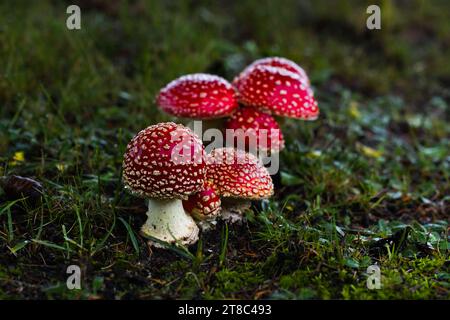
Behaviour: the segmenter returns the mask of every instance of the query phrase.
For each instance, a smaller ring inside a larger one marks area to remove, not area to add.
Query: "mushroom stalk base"
[[[147,214],[148,218],[145,224],[142,226],[141,231],[144,235],[153,237],[159,240],[169,243],[179,243],[185,245],[189,245],[195,243],[198,239],[199,228],[197,226],[195,222],[184,210],[181,200],[177,199],[173,200],[158,200],[150,199],[148,202],[148,209]],[[150,242],[150,244],[156,247],[163,247],[162,245],[155,242]]]
[[[222,202],[222,210],[220,214],[222,220],[229,222],[231,224],[235,223],[240,224],[244,221],[244,212],[251,207],[251,201],[246,199],[225,198]]]

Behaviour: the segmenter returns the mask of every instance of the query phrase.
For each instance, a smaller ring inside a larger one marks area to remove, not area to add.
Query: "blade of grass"
[[[228,224],[225,224],[222,230],[222,237],[221,250],[219,258],[219,266],[223,266],[224,262],[225,262],[227,250],[227,246],[228,242],[229,234]]]
[[[68,258],[70,258],[70,251],[69,253],[70,246],[67,242],[69,241],[65,240],[69,237],[67,237],[67,233],[65,225],[63,223],[62,228],[63,234],[65,241],[65,245],[68,252]]]
[[[101,250],[105,243],[111,235],[115,227],[116,223],[116,215],[114,209],[113,212],[113,220],[111,228],[108,231],[105,236],[101,239],[100,243],[96,246],[91,254],[91,257]]]
[[[12,201],[7,204],[1,209],[0,210],[0,216],[5,213],[9,210],[10,210],[10,208],[18,202],[23,200],[26,198],[23,198],[19,199]]]
[[[0,216],[5,213],[6,213],[7,217],[8,238],[8,242],[10,242],[14,240],[14,232],[12,220],[11,207],[18,202],[25,199],[26,198],[22,198],[9,202],[4,208],[0,210]]]
[[[14,232],[13,228],[12,219],[11,211],[9,208],[7,211],[7,216],[8,234],[8,241],[10,242],[14,240]]]
[[[17,252],[24,248],[25,246],[29,244],[30,241],[26,240],[22,241],[21,241],[18,243],[13,247],[12,248],[8,246],[8,248],[11,252],[13,255],[17,256]]]
[[[170,244],[153,237],[145,235],[141,235],[145,238],[160,245],[164,248],[168,250],[172,251],[180,256],[188,259],[194,262],[195,258],[195,257],[185,246],[180,243]]]
[[[23,110],[26,103],[26,98],[24,98],[20,103],[18,107],[17,106],[17,110],[10,122],[9,121],[8,127],[10,130],[14,126]]]
[[[120,220],[125,227],[127,231],[133,246],[135,251],[138,256],[140,252],[139,242],[138,244],[138,242],[134,232],[129,224],[121,217],[117,218]]]
[[[77,208],[76,206],[75,210],[79,227],[80,241],[79,247],[84,248],[83,245],[83,225],[82,223],[80,214],[78,206]]]
[[[31,241],[38,244],[54,249],[60,250],[63,251],[68,251],[73,252],[73,250],[69,248],[70,249],[68,249],[64,247],[53,243],[45,240],[41,240],[33,239]]]

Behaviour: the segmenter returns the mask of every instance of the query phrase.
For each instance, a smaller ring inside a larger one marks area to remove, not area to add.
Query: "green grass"
[[[0,187],[0,299],[28,298],[153,299],[161,298],[338,299],[426,299],[449,298],[449,263],[450,139],[449,112],[450,90],[450,6],[444,1],[418,1],[401,2],[382,1],[382,31],[365,30],[365,2],[343,1],[331,9],[328,1],[292,2],[233,1],[215,5],[205,1],[162,2],[150,1],[82,1],[82,30],[70,31],[65,28],[66,3],[59,1],[3,1],[0,5],[0,175],[20,175],[34,178],[45,186],[41,202],[8,199]],[[195,72],[213,72],[230,79],[253,59],[271,55],[285,56],[299,62],[310,75],[322,111],[318,122],[282,121],[287,147],[281,156],[281,181],[272,200],[254,205],[244,226],[219,224],[216,232],[202,234],[200,243],[188,249],[150,250],[138,232],[145,219],[145,202],[126,193],[120,181],[122,156],[127,143],[136,132],[152,123],[172,119],[155,108],[154,97],[159,88],[179,75]],[[73,263],[82,266],[82,291],[66,289],[66,268]],[[366,289],[367,267],[373,263],[381,267],[382,289]],[[24,161],[14,160],[23,151]]]

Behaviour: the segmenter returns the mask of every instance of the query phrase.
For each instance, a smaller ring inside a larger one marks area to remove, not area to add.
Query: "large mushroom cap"
[[[279,67],[288,71],[298,74],[303,80],[307,85],[310,85],[310,81],[308,76],[304,69],[297,64],[291,60],[281,57],[267,57],[256,60],[244,69],[233,81],[233,85],[239,90],[240,83],[240,79],[245,77],[246,74],[252,70],[255,66],[260,65],[264,65],[268,66]]]
[[[129,143],[124,158],[123,169],[123,180],[126,186],[134,193],[144,197],[160,199],[184,199],[201,189],[205,179],[206,167],[204,155],[204,148],[201,141],[189,128],[170,122],[153,125],[139,132]]]
[[[207,157],[207,177],[216,187],[220,195],[224,197],[229,197],[251,199],[256,199],[267,198],[273,195],[274,189],[271,177],[267,169],[261,163],[257,157],[241,150],[237,150],[233,148],[219,148],[212,151]]]
[[[283,68],[264,65],[256,65],[249,70],[239,79],[239,101],[245,105],[256,106],[280,116],[296,118],[307,120],[313,120],[317,118],[319,114],[319,109],[311,89],[299,75]]]
[[[226,80],[218,76],[208,74],[198,73],[179,77],[171,82],[159,92],[157,99],[157,104],[166,112],[174,116],[197,119],[207,119],[218,118],[227,116],[235,110],[238,106],[235,92],[233,86]]]
[[[225,128],[233,130],[234,137],[238,139],[245,139],[244,144],[246,150],[250,150],[255,149],[273,152],[280,152],[284,147],[284,139],[280,128],[274,117],[269,114],[260,111],[253,107],[243,107],[234,112],[225,124]],[[255,146],[249,145],[255,143]]]

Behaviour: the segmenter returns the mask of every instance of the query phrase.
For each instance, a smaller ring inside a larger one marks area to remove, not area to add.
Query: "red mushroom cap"
[[[275,114],[281,116],[296,118],[307,120],[315,120],[319,114],[319,109],[312,91],[299,75],[282,68],[263,65],[256,65],[245,75],[239,80],[239,101],[246,105],[258,106]]]
[[[279,67],[291,72],[298,74],[304,81],[309,87],[310,81],[308,76],[304,69],[294,62],[288,59],[281,57],[267,57],[260,59],[256,60],[243,70],[233,81],[233,85],[239,89],[240,79],[244,77],[254,67],[258,65],[264,65],[268,66]]]
[[[139,132],[128,144],[123,163],[123,180],[126,187],[136,194],[144,197],[162,199],[184,199],[201,189],[205,179],[206,167],[203,144],[189,128],[170,122],[153,125]]]
[[[199,220],[203,220],[215,217],[220,213],[221,205],[221,201],[216,189],[213,184],[209,181],[205,180],[203,190],[193,195],[189,196],[188,199],[183,201],[183,206],[186,212],[187,212]]]
[[[280,128],[274,117],[269,114],[261,112],[254,107],[243,107],[234,112],[225,124],[225,128],[228,129],[235,130],[233,135],[239,139],[245,139],[245,146],[246,150],[256,147],[260,150],[275,152],[281,151],[284,147],[284,139]],[[251,140],[257,146],[249,146]]]
[[[267,169],[261,163],[257,157],[249,153],[231,148],[219,148],[212,151],[207,157],[207,177],[217,188],[220,195],[224,197],[229,197],[251,199],[256,199],[267,198],[273,195],[274,189],[271,177]]]
[[[218,118],[227,116],[235,110],[238,106],[235,92],[233,86],[226,80],[218,76],[207,74],[198,73],[179,77],[171,82],[159,92],[157,99],[157,104],[166,112],[174,116],[197,119],[207,119]]]

